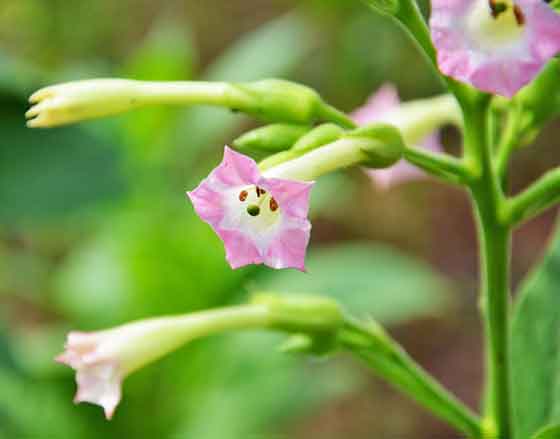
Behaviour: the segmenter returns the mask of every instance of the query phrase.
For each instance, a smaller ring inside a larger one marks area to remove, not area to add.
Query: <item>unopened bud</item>
[[[233,146],[238,150],[242,152],[260,151],[268,153],[274,153],[289,149],[303,136],[309,131],[310,127],[305,125],[283,124],[272,124],[249,131],[238,138],[233,142]]]
[[[310,151],[325,144],[330,143],[338,139],[344,131],[340,126],[330,123],[326,123],[318,126],[303,136],[295,143],[291,149],[302,153]]]

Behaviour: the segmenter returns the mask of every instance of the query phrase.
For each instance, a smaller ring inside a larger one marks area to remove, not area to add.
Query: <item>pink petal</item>
[[[111,419],[117,406],[121,399],[121,378],[119,375],[117,367],[113,364],[104,364],[102,363],[77,370],[76,381],[78,385],[78,389],[74,401],[76,403],[87,402],[99,405],[103,408],[107,419]]]
[[[510,97],[514,95],[534,78],[549,60],[560,51],[560,16],[542,0],[519,0],[515,2],[523,14],[524,20],[523,31],[506,43],[492,47],[482,46],[466,23],[473,6],[477,0],[433,0],[432,5],[432,12],[430,23],[432,38],[436,47],[439,69],[446,75],[470,84],[483,91]]]

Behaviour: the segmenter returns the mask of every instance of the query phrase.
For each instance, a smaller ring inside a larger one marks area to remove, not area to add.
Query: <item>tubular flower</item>
[[[65,364],[76,370],[76,380],[78,388],[74,401],[95,403],[103,408],[107,419],[111,418],[121,399],[121,382],[130,374],[180,347],[193,339],[230,329],[244,329],[254,327],[263,327],[270,323],[270,308],[260,303],[177,316],[165,317],[141,320],[98,332],[72,332],[68,334],[64,352],[55,359],[59,362]]]
[[[415,136],[407,136],[407,132],[399,115],[399,111],[400,100],[396,88],[390,84],[385,84],[375,93],[369,98],[365,105],[359,108],[351,115],[354,121],[360,125],[364,125],[375,122],[382,122],[392,124],[401,129],[406,141],[410,143],[416,143]],[[401,183],[422,178],[426,175],[416,167],[410,164],[404,160],[400,160],[397,164],[389,168],[376,170],[367,170],[366,172],[376,185],[386,190]],[[434,132],[419,140],[421,145],[433,152],[438,152],[443,149],[440,143],[438,133]]]
[[[511,98],[521,88],[533,79],[549,59],[556,55],[560,50],[560,14],[556,13],[544,0],[433,0],[432,5],[432,13],[430,23],[432,37],[437,50],[438,66],[443,73],[460,81],[468,83],[483,91]]]
[[[310,193],[313,183],[274,178],[267,178],[262,175],[255,161],[250,158],[225,147],[223,162],[195,189],[188,193],[197,214],[214,229],[225,245],[227,260],[233,269],[250,264],[265,264],[273,268],[295,268],[303,271],[305,255],[310,235],[311,225],[307,219]]]

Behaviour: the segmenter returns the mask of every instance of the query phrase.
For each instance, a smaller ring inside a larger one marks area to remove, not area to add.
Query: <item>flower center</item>
[[[467,16],[466,25],[467,29],[475,43],[484,48],[492,50],[502,48],[516,42],[524,32],[525,16],[520,7],[511,0],[476,0],[473,5]]]
[[[242,189],[238,194],[238,199],[246,213],[247,219],[252,225],[254,227],[260,230],[263,230],[275,224],[278,218],[280,211],[277,201],[265,190],[257,186],[252,186]]]

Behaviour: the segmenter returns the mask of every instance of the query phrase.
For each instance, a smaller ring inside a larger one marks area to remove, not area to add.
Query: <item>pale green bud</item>
[[[328,143],[330,143],[338,139],[344,131],[340,126],[330,123],[320,125],[313,129],[303,136],[295,143],[291,149],[302,153],[310,151]]]
[[[233,141],[233,146],[241,152],[260,151],[268,153],[274,153],[288,149],[309,131],[310,127],[305,125],[281,124],[272,124],[252,130],[244,134]]]

